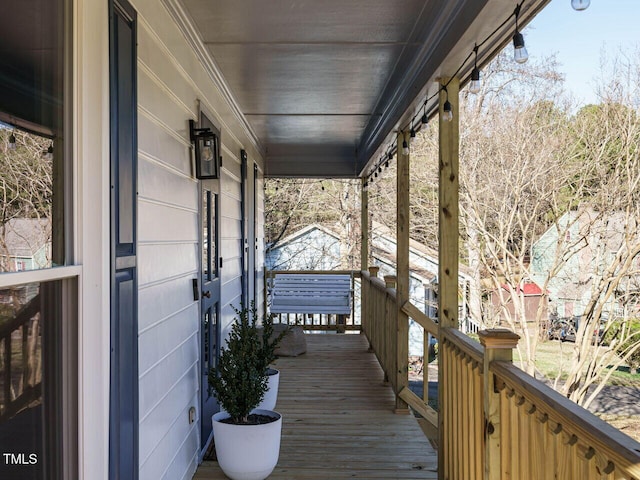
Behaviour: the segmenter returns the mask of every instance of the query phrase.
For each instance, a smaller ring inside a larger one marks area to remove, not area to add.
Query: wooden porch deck
[[[366,479],[437,479],[437,455],[412,415],[393,414],[395,400],[390,386],[383,383],[383,373],[373,353],[367,351],[368,344],[364,335],[319,335],[307,335],[308,352],[300,357],[278,359],[276,365],[281,371],[279,398],[276,408],[283,416],[282,439],[279,462],[269,479],[288,479],[292,480],[357,478]],[[210,480],[226,478],[215,462],[202,462],[193,480]]]

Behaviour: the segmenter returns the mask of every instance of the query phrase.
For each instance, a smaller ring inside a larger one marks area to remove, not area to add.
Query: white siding
[[[242,288],[241,283],[241,260],[242,224],[240,171],[241,167],[239,157],[240,150],[237,151],[238,157],[225,149],[223,153],[223,165],[221,179],[220,212],[220,253],[223,259],[223,267],[221,273],[221,309],[222,337],[227,338],[235,313],[233,308],[240,308]]]
[[[247,150],[251,158],[262,164],[260,156],[209,75],[161,3],[156,0],[133,0],[134,7],[138,11],[139,213],[138,227],[139,243],[138,263],[139,273],[139,354],[140,480],[173,480],[191,477],[196,468],[200,445],[200,423],[188,424],[188,408],[200,409],[200,326],[199,304],[193,300],[192,281],[199,273],[199,184],[194,178],[187,120],[198,118],[198,100],[221,128],[223,147],[223,164],[220,188],[220,252],[224,262],[221,274],[221,320],[224,333],[233,317],[231,306],[239,306],[241,296],[241,229],[240,148]]]

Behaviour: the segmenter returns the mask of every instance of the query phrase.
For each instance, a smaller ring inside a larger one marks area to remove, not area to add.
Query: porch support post
[[[506,329],[491,329],[478,332],[479,340],[485,349],[483,373],[484,405],[485,430],[484,435],[485,441],[484,480],[498,480],[502,479],[501,459],[502,455],[501,446],[501,396],[495,385],[495,378],[490,369],[491,362],[496,361],[512,362],[513,350],[516,346],[520,337],[516,334]]]
[[[458,328],[458,276],[459,200],[459,79],[441,78],[440,83],[443,88],[446,84],[446,91],[441,88],[439,96],[439,200],[438,251],[439,262],[438,269],[438,303],[439,341],[442,346],[443,329]],[[445,377],[451,373],[451,366],[447,365],[443,355],[439,359],[438,375],[439,379],[438,395],[439,399],[438,428],[439,426],[438,473],[439,479],[444,479],[447,438],[450,432],[445,431],[444,420],[446,413],[443,411],[449,403],[444,400],[444,387],[450,379]],[[452,121],[445,121],[443,116],[444,104],[448,100],[452,107],[453,117]]]
[[[367,181],[367,179],[362,177],[361,182],[361,265],[360,270],[365,271],[368,269],[368,265],[369,233],[369,209],[368,190],[364,188]]]
[[[438,292],[439,324],[441,328],[458,328],[458,257],[459,247],[458,243],[459,233],[459,124],[458,93],[459,83],[458,79],[454,77],[447,86],[448,95],[444,91],[440,91],[439,146],[439,207],[438,248],[439,256],[438,279]],[[443,120],[443,106],[448,97],[453,109],[453,120],[449,122]]]
[[[397,265],[397,287],[396,291],[397,305],[396,361],[396,413],[408,413],[408,405],[397,394],[408,387],[408,348],[409,328],[408,317],[401,308],[409,298],[409,165],[410,159],[408,154],[404,155],[402,146],[404,141],[410,142],[409,134],[405,132],[399,132],[397,138],[397,253],[396,257]]]
[[[368,262],[369,236],[369,212],[368,189],[364,187],[367,183],[367,177],[361,178],[361,261],[360,270],[366,272],[369,267]],[[370,319],[369,307],[370,297],[370,281],[366,281],[364,274],[361,279],[361,300],[360,317],[361,330],[367,337],[369,344],[369,350],[374,351],[370,342],[371,335],[369,319]],[[355,325],[355,309],[353,319]],[[371,277],[375,276],[371,273]],[[352,287],[355,290],[354,284]]]

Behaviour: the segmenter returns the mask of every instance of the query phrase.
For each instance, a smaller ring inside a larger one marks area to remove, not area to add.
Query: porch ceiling
[[[181,0],[194,29],[219,70],[239,109],[266,154],[266,175],[304,177],[358,177],[372,157],[391,140],[394,130],[403,127],[420,107],[426,95],[437,91],[436,78],[454,74],[473,47],[501,24],[515,8],[514,0],[272,0],[232,0],[213,2],[209,0]],[[480,52],[480,61],[485,62],[510,40],[514,22],[509,22]],[[525,24],[550,0],[530,0],[522,6],[521,25]],[[473,65],[466,65],[459,73],[464,84]]]

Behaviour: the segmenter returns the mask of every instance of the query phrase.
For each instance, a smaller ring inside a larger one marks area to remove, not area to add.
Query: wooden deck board
[[[364,479],[437,479],[437,456],[414,417],[410,415],[398,415],[394,413],[395,399],[389,385],[383,383],[383,373],[373,354],[367,351],[367,343],[364,335],[342,335],[307,335],[308,352],[300,357],[277,359],[276,366],[281,370],[280,389],[276,410],[283,414],[283,428],[279,462],[269,479],[290,480],[359,478]],[[226,478],[215,462],[202,462],[193,480],[214,480]]]

